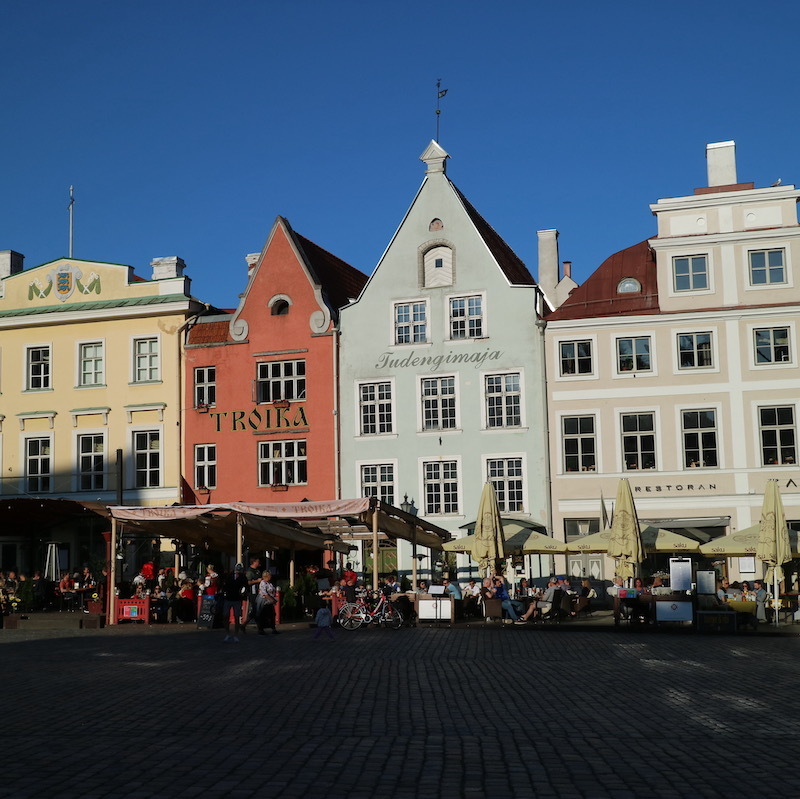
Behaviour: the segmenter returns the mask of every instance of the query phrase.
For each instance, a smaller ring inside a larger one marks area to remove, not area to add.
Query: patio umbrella
[[[543,534],[530,529],[519,529],[512,533],[509,530],[506,520],[502,520],[505,528],[505,534],[503,545],[505,555],[558,554],[566,552],[566,545],[562,542]],[[463,537],[446,542],[443,546],[444,551],[470,554],[476,559],[473,553],[476,535],[468,535]]]
[[[640,531],[643,548],[645,553],[659,553],[690,552],[697,551],[700,547],[698,542],[687,537],[671,531],[647,525],[640,525]],[[595,534],[584,536],[566,546],[569,552],[597,553],[608,553],[612,537],[611,530],[603,530]]]
[[[481,574],[488,577],[491,563],[505,559],[503,528],[493,484],[488,482],[483,487],[478,507],[472,553],[472,558],[478,561]]]
[[[613,520],[609,529],[611,534],[608,551],[608,555],[616,560],[616,574],[624,579],[629,579],[635,576],[638,567],[644,557],[640,527],[637,516],[632,494],[628,480],[624,478],[619,482],[614,510]]]
[[[755,556],[760,536],[761,525],[759,523],[707,542],[699,546],[701,554],[708,556],[737,557]],[[792,556],[797,557],[800,553],[798,549],[797,531],[789,530]]]
[[[768,567],[765,581],[774,583],[773,600],[776,604],[775,624],[778,624],[777,602],[779,598],[779,583],[784,577],[782,565],[792,559],[791,547],[784,509],[776,480],[769,480],[766,485],[761,515],[759,537],[755,555]]]

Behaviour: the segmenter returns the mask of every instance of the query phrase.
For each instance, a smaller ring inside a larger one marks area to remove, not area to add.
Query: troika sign
[[[379,356],[374,368],[379,369],[395,369],[427,367],[434,371],[444,364],[471,363],[477,369],[486,362],[500,359],[503,354],[501,350],[492,350],[488,348],[483,352],[456,353],[452,351],[445,355],[416,355],[414,350],[402,357],[393,357],[392,353],[384,352]]]
[[[284,431],[309,427],[304,406],[287,408],[277,407],[254,408],[250,411],[242,410],[212,412],[208,413],[214,420],[216,432],[257,431],[265,432]]]

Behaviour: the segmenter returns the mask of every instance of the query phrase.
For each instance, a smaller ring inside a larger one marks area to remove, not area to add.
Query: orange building
[[[195,504],[234,501],[271,502],[332,499],[340,496],[337,433],[338,309],[358,296],[368,277],[293,231],[286,219],[278,217],[260,254],[248,256],[248,281],[237,309],[232,313],[202,316],[189,330],[185,347],[186,399],[184,455],[184,503]]]

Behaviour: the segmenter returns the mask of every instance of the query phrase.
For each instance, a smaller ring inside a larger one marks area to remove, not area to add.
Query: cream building
[[[734,142],[707,145],[708,185],[686,196],[660,200],[650,207],[657,220],[657,236],[613,255],[547,319],[546,339],[554,528],[556,537],[569,539],[599,529],[602,492],[610,509],[619,477],[630,479],[640,518],[704,541],[757,523],[766,480],[778,479],[790,523],[800,520],[800,477],[797,464],[797,430],[800,395],[800,287],[800,233],[796,207],[800,193],[792,184],[763,187],[737,182]],[[613,567],[600,555],[574,555],[565,564],[573,576],[613,577]],[[735,558],[727,565],[732,579],[761,577],[761,565],[752,558]]]
[[[58,541],[60,567],[74,567],[98,551],[98,516],[55,512],[70,505],[45,501],[55,499],[161,505],[180,501],[181,394],[180,333],[186,318],[203,307],[189,296],[189,279],[183,275],[185,266],[181,258],[156,258],[149,281],[136,276],[129,266],[64,258],[23,272],[20,254],[7,250],[0,254],[0,495],[5,506],[0,533],[2,567],[28,570],[44,561],[36,547],[47,541]]]

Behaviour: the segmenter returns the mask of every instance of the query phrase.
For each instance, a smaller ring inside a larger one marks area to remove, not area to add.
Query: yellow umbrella
[[[637,516],[632,494],[628,480],[624,478],[619,482],[614,510],[613,520],[609,529],[611,534],[608,551],[608,555],[616,560],[616,575],[626,579],[634,577],[638,567],[644,557],[640,527]]]
[[[472,553],[472,558],[478,561],[481,574],[488,576],[491,563],[505,559],[503,528],[493,484],[486,482],[483,487],[478,507]]]
[[[701,554],[708,556],[735,557],[755,556],[757,551],[761,527],[760,523],[707,542],[699,546]],[[794,558],[799,554],[797,536],[796,531],[789,531],[792,555]]]
[[[779,597],[779,583],[784,577],[782,565],[792,559],[791,547],[785,513],[778,486],[777,481],[771,480],[766,484],[760,522],[759,539],[755,555],[768,567],[766,577],[766,583],[773,582],[773,601],[777,601]],[[778,615],[775,611],[775,623],[778,624]]]
[[[659,553],[690,552],[697,551],[700,547],[698,542],[687,537],[671,531],[647,525],[640,525],[641,542],[645,553]],[[601,530],[600,532],[582,537],[567,545],[567,550],[571,552],[595,553],[600,552],[608,553],[612,537],[611,530]]]
[[[503,544],[505,555],[554,554],[564,553],[567,549],[566,544],[551,537],[526,528],[509,534],[508,527],[503,519],[506,533]],[[452,540],[443,545],[443,551],[470,554],[477,560],[473,553],[475,539],[475,535],[468,535],[461,538]]]

